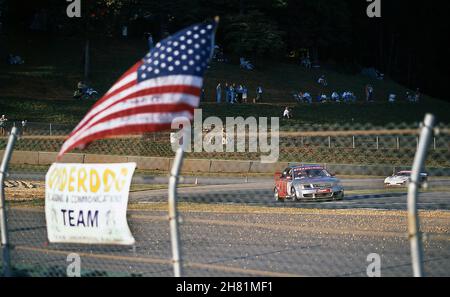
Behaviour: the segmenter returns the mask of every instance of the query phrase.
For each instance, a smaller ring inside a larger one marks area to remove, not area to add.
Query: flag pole
[[[183,142],[179,147],[176,152],[175,158],[171,169],[169,181],[168,197],[169,217],[170,229],[170,233],[172,252],[172,257],[174,273],[174,277],[181,277],[183,272],[182,263],[181,247],[180,240],[178,224],[179,222],[179,218],[177,210],[177,186],[179,178],[180,168],[181,170],[184,154],[184,149],[187,145],[188,133],[190,133],[190,129],[183,129],[184,133],[182,138]]]

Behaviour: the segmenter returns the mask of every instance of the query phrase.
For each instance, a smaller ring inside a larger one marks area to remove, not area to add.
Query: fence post
[[[172,257],[174,273],[175,277],[182,277],[182,261],[180,239],[179,233],[178,224],[179,219],[177,209],[177,186],[179,177],[179,173],[182,165],[184,153],[184,148],[186,145],[188,137],[187,136],[190,131],[185,131],[190,129],[185,129],[184,132],[182,145],[177,149],[173,165],[170,173],[168,193],[169,219],[170,226],[170,230],[172,253]]]
[[[399,142],[399,137],[396,137],[396,146],[398,150],[400,145]]]
[[[423,126],[421,130],[418,148],[416,152],[412,169],[411,178],[408,188],[408,199],[407,203],[408,209],[408,229],[411,252],[413,272],[415,277],[423,277],[423,259],[422,240],[420,232],[420,227],[417,206],[418,189],[420,184],[420,173],[423,169],[426,156],[433,132],[433,128],[435,123],[435,119],[434,115],[426,114]]]
[[[379,147],[379,138],[377,135],[376,140],[376,148],[378,151]]]
[[[352,146],[354,150],[355,148],[355,136],[352,136]]]
[[[331,136],[328,136],[328,147],[331,148]]]
[[[50,122],[49,127],[49,133],[51,137],[52,135],[52,125]]]
[[[8,230],[7,226],[6,209],[4,189],[4,180],[7,175],[8,167],[16,140],[18,136],[18,131],[17,127],[13,127],[10,134],[7,146],[5,150],[3,158],[0,169],[0,224],[1,242],[3,262],[3,276],[11,276],[11,270],[9,250]]]

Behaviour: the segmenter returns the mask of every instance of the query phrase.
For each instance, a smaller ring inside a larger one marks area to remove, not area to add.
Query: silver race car
[[[336,178],[323,167],[319,165],[295,165],[287,167],[282,173],[275,173],[275,180],[274,197],[276,201],[283,201],[286,199],[291,199],[295,201],[302,200],[342,200],[344,197],[344,190],[338,179]]]
[[[411,178],[411,171],[400,171],[396,173],[395,173],[391,176],[385,178],[384,183],[385,187],[396,186],[406,186],[409,182]],[[427,181],[428,175],[428,174],[423,172],[421,173],[420,174],[420,182],[422,183]]]

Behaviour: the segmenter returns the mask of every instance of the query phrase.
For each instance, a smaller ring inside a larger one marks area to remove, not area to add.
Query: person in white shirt
[[[291,113],[289,109],[289,107],[286,107],[283,113],[283,118],[288,118],[289,120],[292,116]]]
[[[338,102],[340,98],[339,99],[339,94],[337,92],[333,92],[331,96],[332,100]]]

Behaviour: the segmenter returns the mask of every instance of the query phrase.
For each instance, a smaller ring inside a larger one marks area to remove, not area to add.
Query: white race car
[[[405,186],[409,183],[411,176],[411,171],[400,171],[388,177],[384,180],[384,184],[386,187],[393,186]],[[422,183],[427,181],[428,175],[427,173],[420,173],[420,182]]]

